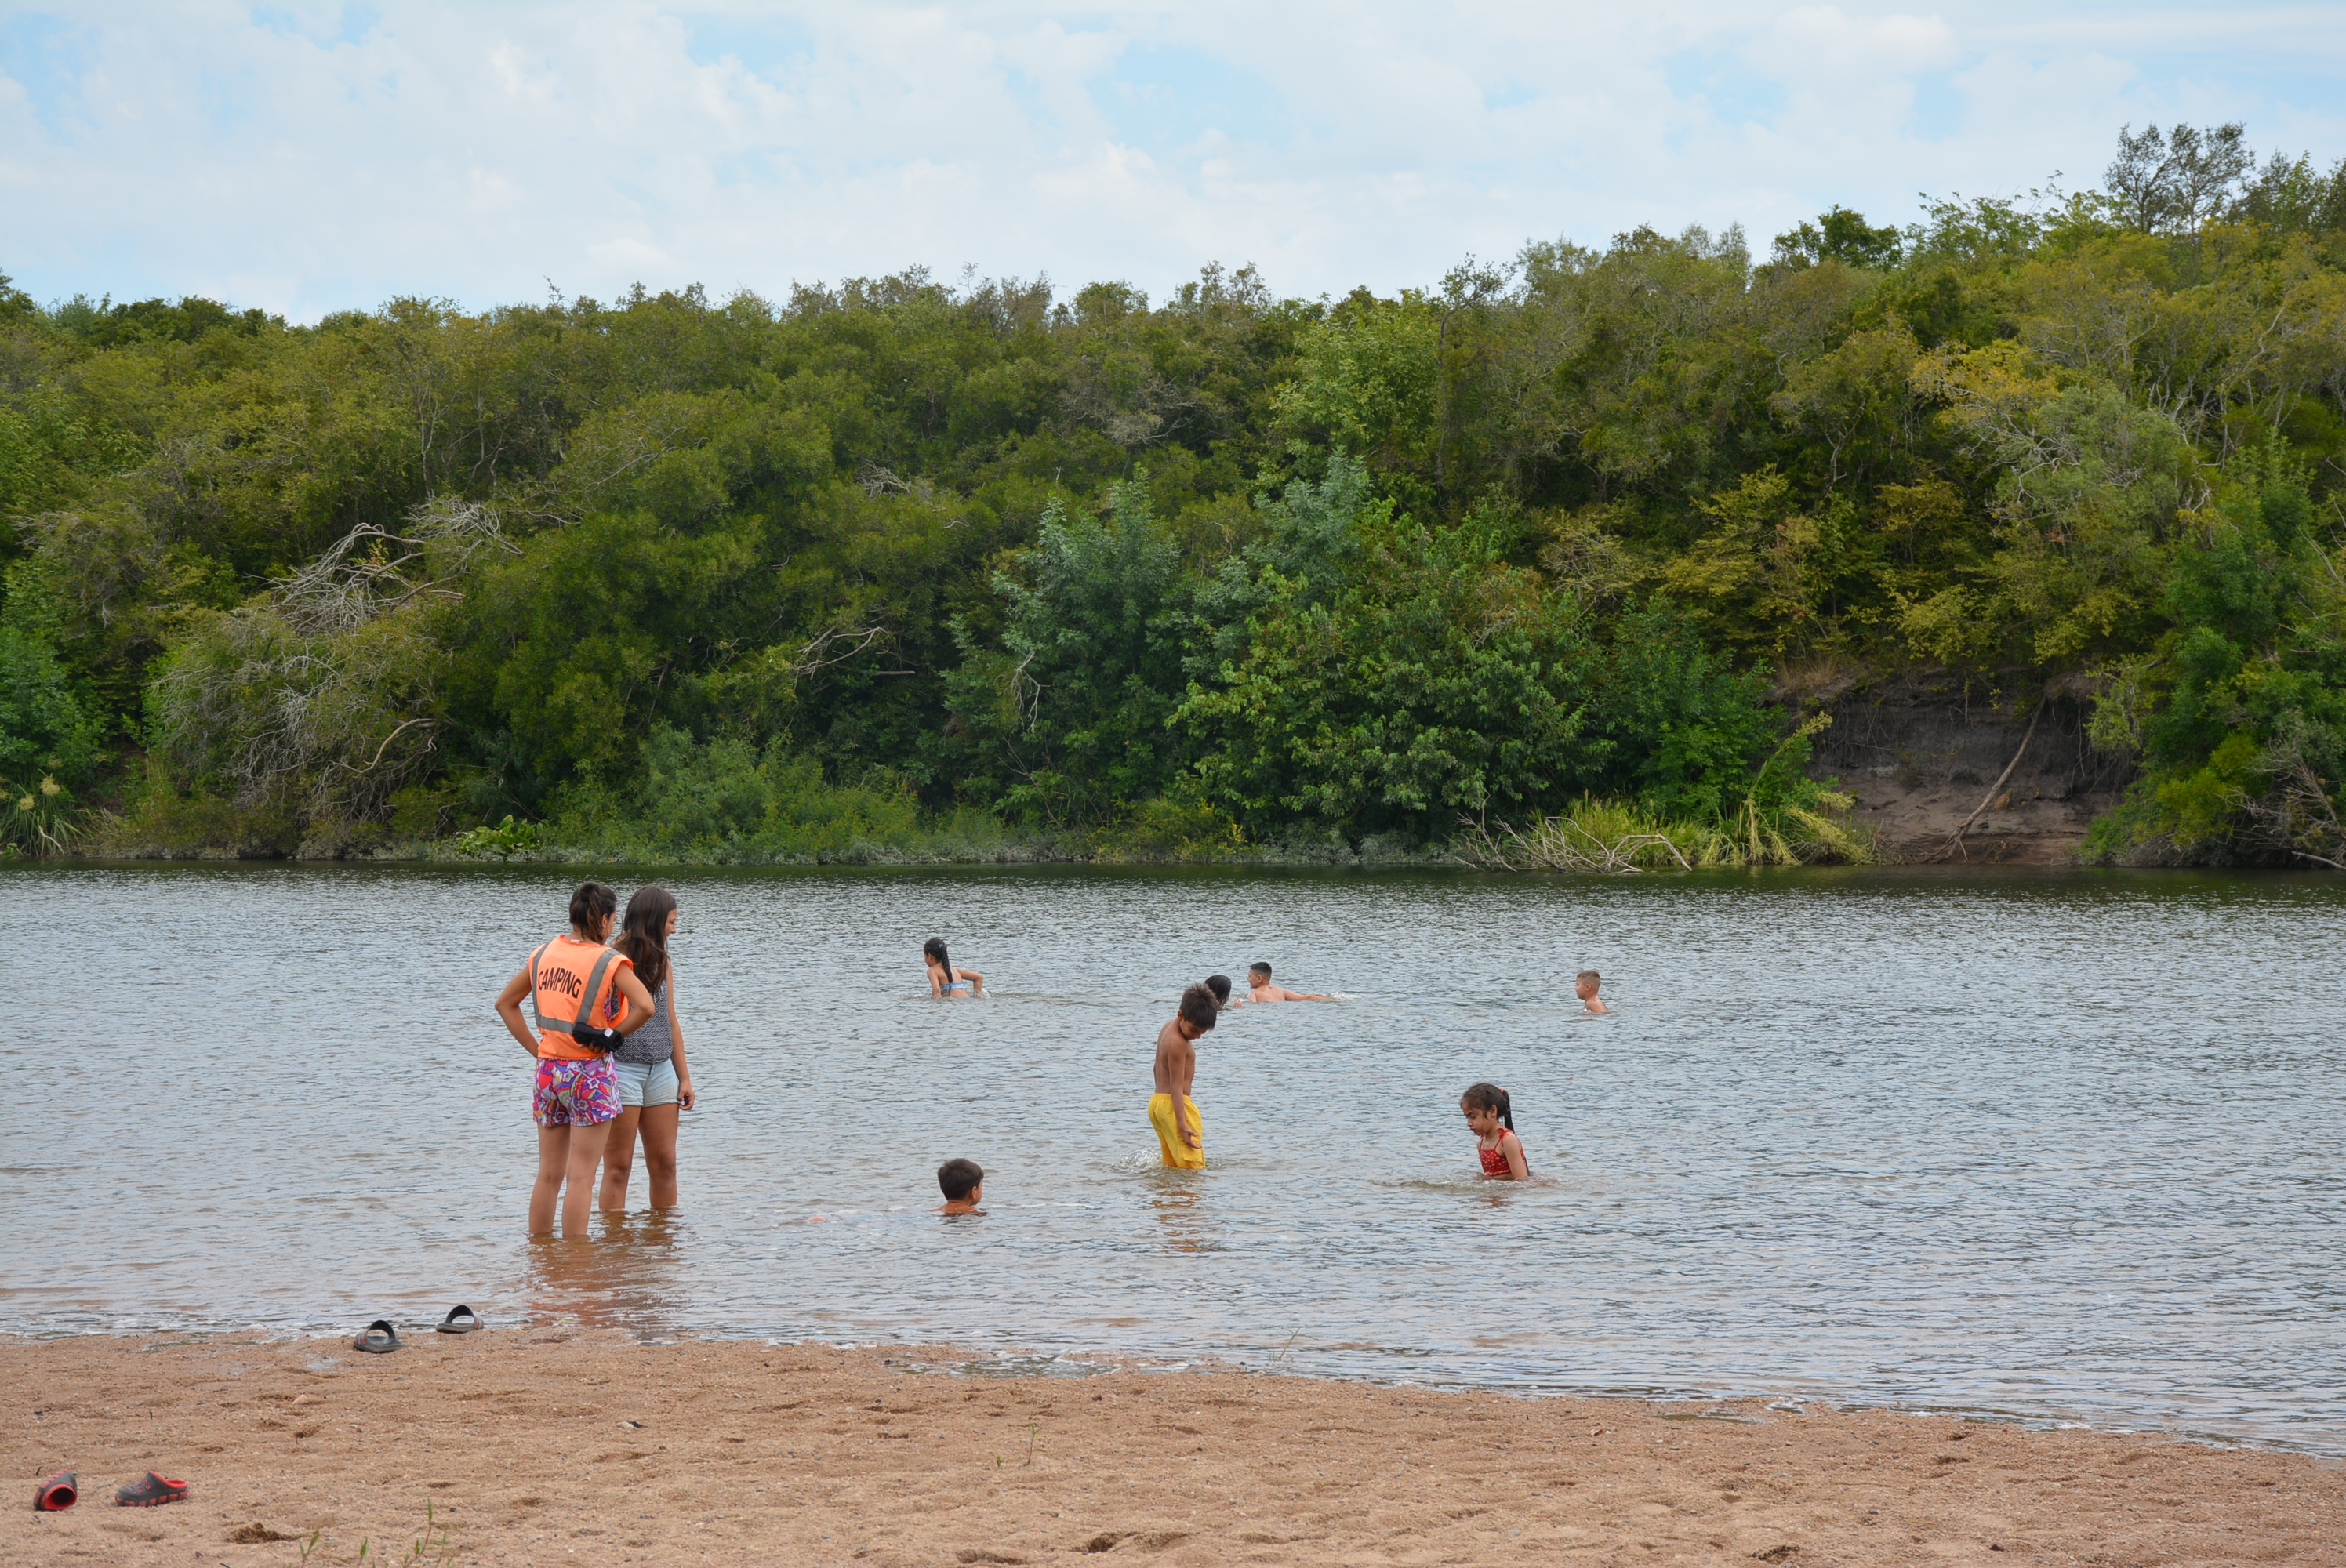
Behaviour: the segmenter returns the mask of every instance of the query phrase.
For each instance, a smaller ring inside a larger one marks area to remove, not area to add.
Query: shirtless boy
[[[1250,985],[1249,1000],[1259,1003],[1288,1001],[1329,1002],[1336,1000],[1333,996],[1316,993],[1300,993],[1271,983],[1271,965],[1267,962],[1257,962],[1250,965],[1249,974]]]
[[[945,1215],[982,1215],[985,1212],[979,1207],[984,1197],[983,1183],[984,1172],[975,1163],[965,1158],[953,1158],[939,1166],[937,1176],[945,1203],[931,1212]]]
[[[1189,1097],[1196,1066],[1195,1040],[1216,1026],[1219,1009],[1213,993],[1202,984],[1192,984],[1182,993],[1177,1014],[1161,1028],[1158,1040],[1154,1067],[1154,1094],[1149,1104],[1149,1118],[1159,1138],[1163,1164],[1171,1168],[1203,1169],[1202,1130],[1197,1105]]]
[[[1586,1013],[1603,1014],[1609,1013],[1609,1008],[1597,997],[1602,976],[1593,969],[1580,972],[1576,978],[1575,989],[1576,996],[1582,1001]]]

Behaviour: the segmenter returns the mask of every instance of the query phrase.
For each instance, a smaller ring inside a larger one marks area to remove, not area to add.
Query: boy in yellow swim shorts
[[[1214,993],[1202,984],[1192,984],[1183,992],[1176,1016],[1163,1026],[1158,1034],[1154,1069],[1155,1092],[1149,1105],[1149,1118],[1159,1137],[1163,1164],[1169,1167],[1193,1169],[1205,1167],[1198,1108],[1189,1097],[1196,1066],[1195,1040],[1215,1027],[1219,1010]]]

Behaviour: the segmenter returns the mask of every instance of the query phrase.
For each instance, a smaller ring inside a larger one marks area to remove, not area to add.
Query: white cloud
[[[2335,8],[2017,4],[1760,6],[1673,0],[1645,7],[1504,0],[1027,5],[466,4],[392,1],[378,16],[325,3],[266,12],[206,0],[152,7],[0,4],[0,260],[36,294],[208,292],[304,317],[413,292],[484,304],[542,295],[546,278],[577,294],[703,281],[718,293],[925,264],[1081,281],[1114,276],[1161,291],[1209,260],[1260,263],[1276,289],[1306,293],[1432,281],[1464,252],[1503,258],[1532,236],[1597,241],[1635,223],[1743,222],[1759,239],[1837,200],[1886,220],[1911,216],[1915,190],[2013,191],[2060,168],[2090,184],[2121,120],[2247,117],[2253,141],[2346,153],[2346,31]]]

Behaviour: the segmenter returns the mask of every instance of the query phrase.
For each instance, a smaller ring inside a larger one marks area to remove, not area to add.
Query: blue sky
[[[2256,147],[2346,157],[2346,5],[1973,4],[1953,6],[1468,3],[959,5],[556,4],[0,4],[0,268],[37,297],[203,293],[307,320],[411,293],[474,305],[702,283],[716,296],[926,265],[940,274],[1046,275],[1064,290],[1116,278],[1160,294],[1209,261],[1257,265],[1276,291],[1309,295],[1432,282],[1465,254],[1504,260],[1533,238],[1597,243],[1632,225],[1743,224],[1757,243],[1836,201],[1903,223],[1923,193],[2017,194],[2060,171],[2070,188],[2096,183],[2120,123],[2244,120]]]

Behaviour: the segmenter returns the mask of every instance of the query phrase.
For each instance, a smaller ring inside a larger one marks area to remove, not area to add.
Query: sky
[[[926,267],[938,276],[1046,277],[1065,294],[1092,280],[1121,280],[1159,297],[1209,262],[1256,266],[1275,293],[1305,296],[1432,285],[1467,255],[1505,263],[1533,239],[1596,245],[1634,226],[1743,225],[1756,246],[1836,202],[1900,224],[1917,216],[1920,194],[2005,195],[2097,185],[2121,124],[2244,121],[2255,148],[2346,157],[2346,5],[1974,1],[1936,8],[1840,5],[1232,0],[1091,5],[635,3],[19,4],[0,0],[0,269],[37,299],[203,295],[306,321],[409,295],[486,306],[703,284],[714,298]]]

